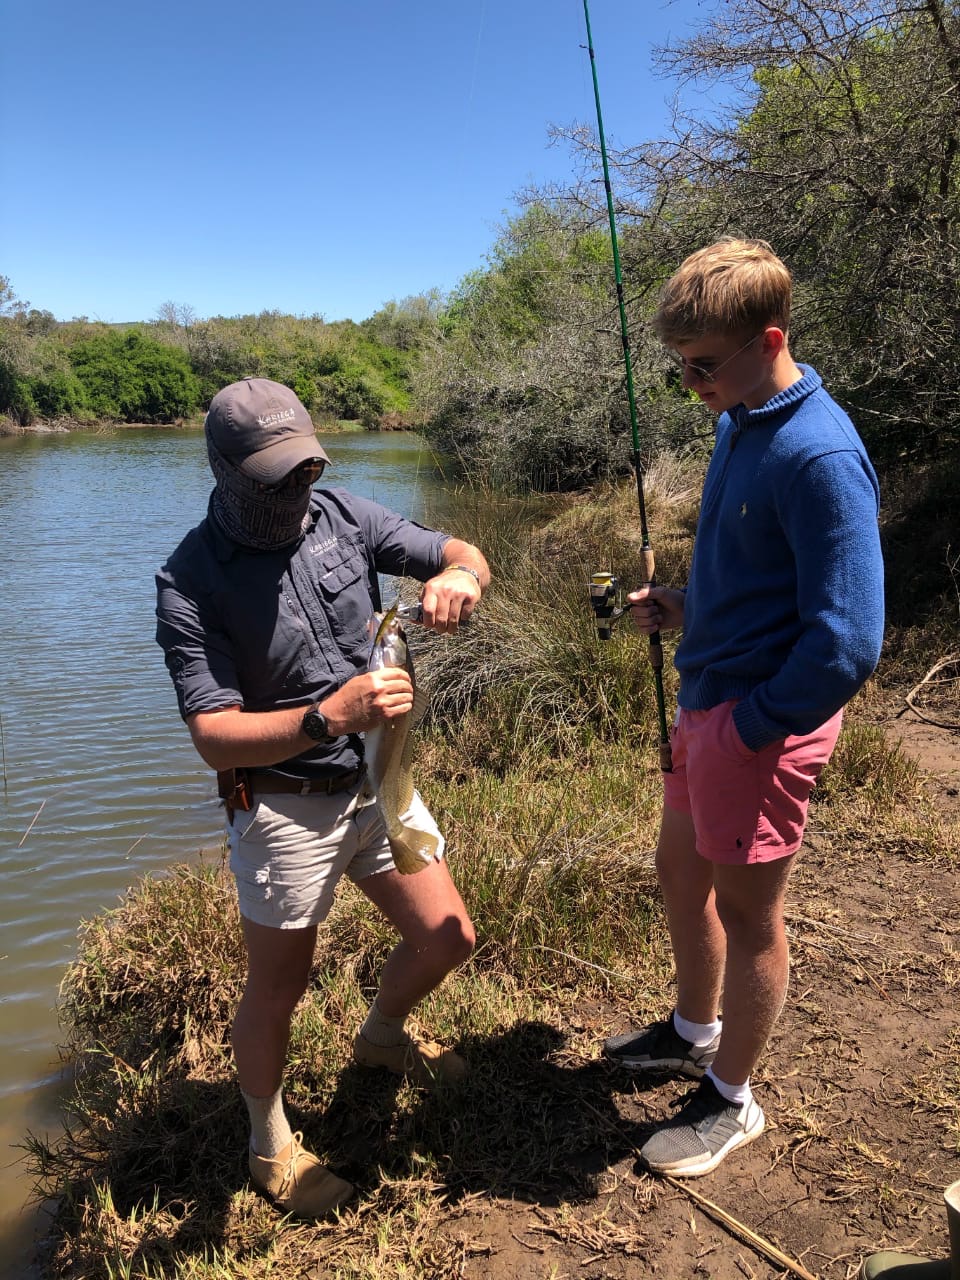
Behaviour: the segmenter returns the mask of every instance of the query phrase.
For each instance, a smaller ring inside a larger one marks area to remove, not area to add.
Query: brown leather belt
[[[302,779],[269,771],[251,769],[246,772],[253,794],[334,794],[350,788],[361,780],[365,772],[365,766],[361,766],[347,773],[326,777],[318,777]]]

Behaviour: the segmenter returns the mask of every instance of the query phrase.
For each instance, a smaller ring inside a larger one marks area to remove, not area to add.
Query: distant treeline
[[[39,419],[163,423],[199,415],[219,388],[243,376],[266,376],[291,386],[318,421],[355,420],[372,429],[386,418],[406,422],[411,416],[410,367],[424,332],[435,328],[440,302],[433,293],[389,304],[362,323],[288,316],[272,311],[246,316],[197,320],[188,307],[165,303],[153,322],[113,326],[80,318],[59,323],[52,314],[18,301],[8,280],[0,276],[0,413],[24,427]]]

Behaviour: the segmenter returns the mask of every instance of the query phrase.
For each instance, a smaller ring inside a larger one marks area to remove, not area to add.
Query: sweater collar
[[[749,410],[742,403],[732,408],[731,415],[739,432],[750,426],[764,424],[785,410],[798,404],[822,386],[822,379],[811,366],[797,363],[802,375],[800,379],[776,394],[757,409]]]

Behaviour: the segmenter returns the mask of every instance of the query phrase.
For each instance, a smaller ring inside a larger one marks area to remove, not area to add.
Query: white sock
[[[278,1089],[272,1096],[265,1098],[256,1097],[241,1091],[248,1110],[251,1126],[250,1147],[258,1156],[273,1157],[291,1142],[292,1134],[283,1106],[282,1090]]]
[[[390,1047],[403,1043],[405,1037],[404,1026],[407,1016],[391,1017],[382,1014],[375,999],[371,1006],[366,1019],[360,1030],[364,1038],[375,1045]]]
[[[742,1084],[732,1085],[719,1079],[715,1074],[712,1067],[708,1067],[705,1072],[705,1076],[709,1078],[723,1098],[731,1104],[742,1107],[751,1101],[753,1097],[749,1079]]]
[[[710,1023],[702,1024],[685,1019],[674,1009],[673,1018],[674,1027],[680,1037],[698,1047],[702,1047],[708,1044],[720,1033],[722,1024],[720,1020],[716,1020]]]

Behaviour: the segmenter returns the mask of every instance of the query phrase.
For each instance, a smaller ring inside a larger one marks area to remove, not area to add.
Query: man
[[[369,618],[380,606],[377,572],[419,578],[423,625],[450,634],[470,616],[490,578],[486,562],[475,546],[428,529],[341,489],[312,490],[328,461],[305,408],[287,386],[254,377],[231,384],[214,396],[205,421],[206,446],[215,481],[206,518],[188,534],[158,574],[158,636],[194,745],[220,777],[249,970],[231,1033],[239,1081],[252,1123],[249,1162],[252,1181],[285,1211],[316,1218],[341,1205],[354,1190],[304,1149],[284,1114],[281,1083],[293,1011],[306,987],[318,926],[327,916],[338,880],[345,872],[395,926],[401,939],[385,963],[378,994],[353,1044],[355,1061],[403,1074],[424,1085],[461,1078],[467,1066],[454,1051],[413,1037],[403,1024],[414,1005],[470,954],[475,938],[470,919],[442,858],[409,877],[395,870],[382,822],[364,787],[363,731],[411,711],[414,691],[406,669],[367,670]],[[411,820],[437,833],[431,815],[417,796]]]
[[[683,381],[718,417],[715,449],[706,477],[688,587],[647,587],[631,594],[633,619],[642,632],[684,628],[675,659],[680,678],[678,716],[671,735],[673,772],[664,774],[664,805],[656,861],[678,978],[676,1006],[669,1019],[606,1041],[606,1056],[634,1071],[672,1070],[702,1081],[674,1118],[655,1132],[639,1152],[648,1169],[682,1177],[709,1173],[731,1150],[758,1137],[766,1123],[749,1083],[785,999],[789,968],[783,909],[788,880],[801,842],[810,792],[836,742],[843,707],[875,668],[882,640],[883,616],[877,480],[858,434],[811,368],[795,363],[787,346],[792,277],[766,243],[725,239],[690,256],[665,286],[653,324],[679,363]]]

